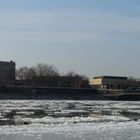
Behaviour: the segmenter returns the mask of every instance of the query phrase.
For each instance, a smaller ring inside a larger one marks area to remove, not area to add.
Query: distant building
[[[140,79],[134,79],[135,87],[139,89],[140,89]]]
[[[112,76],[101,76],[99,77],[94,77],[94,79],[90,80],[90,85],[96,88],[103,89],[124,89],[128,87],[129,85],[128,78],[126,77]]]
[[[0,61],[0,84],[8,84],[14,81],[15,81],[15,62],[11,61],[10,62],[4,61]]]

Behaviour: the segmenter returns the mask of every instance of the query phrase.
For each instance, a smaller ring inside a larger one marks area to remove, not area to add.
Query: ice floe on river
[[[126,102],[120,101],[122,102],[106,101],[51,101],[43,100],[37,101],[33,100],[29,101],[25,100],[24,101],[16,100],[11,101],[7,100],[0,100],[0,138],[3,140],[26,140],[31,139],[35,140],[39,139],[44,140],[61,140],[65,139],[72,140],[103,140],[101,139],[110,140],[121,140],[119,139],[127,140],[131,139],[136,140],[140,139],[140,102]]]

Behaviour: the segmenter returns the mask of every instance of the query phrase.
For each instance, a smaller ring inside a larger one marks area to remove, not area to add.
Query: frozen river
[[[125,102],[103,101],[50,101],[44,100],[37,101],[33,100],[29,101],[13,100],[12,101],[6,100],[0,100],[0,140],[140,140],[140,102]]]

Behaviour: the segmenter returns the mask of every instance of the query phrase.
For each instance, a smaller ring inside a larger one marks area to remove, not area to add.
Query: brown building
[[[15,81],[15,62],[11,61],[10,62],[4,61],[0,61],[0,84],[8,84],[14,81]]]

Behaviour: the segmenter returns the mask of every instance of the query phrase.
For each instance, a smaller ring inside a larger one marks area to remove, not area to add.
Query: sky
[[[24,66],[33,66],[39,63],[43,63],[55,66],[59,70],[61,74],[71,71],[88,76],[90,78],[97,76],[109,75],[114,76],[131,76],[136,78],[140,78],[140,62],[139,64],[140,56],[140,5],[140,0],[23,0],[0,0],[0,61],[8,61],[12,60],[16,62],[16,67],[18,68]]]

